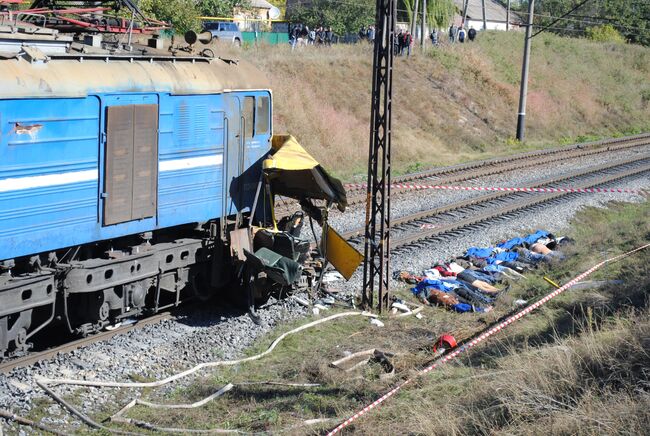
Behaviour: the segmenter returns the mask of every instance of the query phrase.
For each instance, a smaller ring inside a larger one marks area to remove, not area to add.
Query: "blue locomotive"
[[[153,48],[142,45],[103,41],[96,34],[80,40],[50,31],[0,26],[0,356],[27,349],[32,336],[59,320],[72,332],[87,335],[123,318],[175,306],[187,296],[218,287],[228,274],[226,258],[232,255],[227,235],[241,225],[243,213],[250,210],[237,196],[254,194],[259,177],[256,172],[249,182],[242,180],[234,191],[230,185],[269,152],[272,135],[271,91],[265,77],[248,63],[214,57],[210,51],[197,54],[190,50]]]

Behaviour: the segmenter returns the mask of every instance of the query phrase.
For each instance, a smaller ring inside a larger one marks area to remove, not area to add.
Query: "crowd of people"
[[[335,36],[331,27],[321,26],[309,29],[309,26],[301,24],[295,24],[289,27],[289,41],[292,48],[298,46],[321,45],[329,46],[335,42]],[[411,32],[407,30],[399,29],[394,36],[394,53],[398,56],[410,56],[415,39]],[[450,44],[474,41],[477,36],[477,32],[475,28],[471,26],[468,30],[463,26],[459,26],[452,24],[449,28],[447,34]],[[376,27],[372,25],[360,27],[357,36],[359,41],[374,43],[376,35]],[[433,46],[438,46],[441,42],[441,31],[434,28],[429,35],[429,39]]]
[[[413,37],[409,31],[404,32],[400,29],[395,37],[394,46],[394,53],[400,56],[406,54],[406,56],[410,56],[413,43],[414,40]]]
[[[334,39],[334,35],[331,27],[326,27],[322,26],[310,29],[308,26],[300,24],[295,24],[290,28],[289,39],[292,49],[297,46],[316,45],[331,45]]]
[[[453,22],[449,29],[448,34],[449,42],[453,44],[457,42],[462,43],[469,41],[474,41],[477,35],[476,29],[472,26],[467,30],[462,26],[456,26]],[[434,30],[430,36],[430,38],[434,44],[434,45],[438,43],[438,36],[434,28]],[[435,38],[436,42],[433,42]]]
[[[368,26],[362,26],[358,32],[358,36],[360,41],[366,40],[371,43],[374,42],[376,33],[376,29],[374,25],[370,25]]]

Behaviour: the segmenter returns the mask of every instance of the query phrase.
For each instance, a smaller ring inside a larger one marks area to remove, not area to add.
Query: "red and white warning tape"
[[[546,188],[524,187],[493,187],[471,186],[453,186],[431,185],[407,184],[391,184],[391,189],[406,189],[423,190],[427,189],[444,190],[484,191],[530,192],[553,193],[561,192],[568,193],[624,193],[641,194],[646,191],[640,190],[616,188]],[[368,188],[366,184],[346,184],[345,188],[362,189]]]
[[[468,342],[454,349],[443,357],[428,367],[418,372],[415,377],[425,374],[442,365],[454,359],[460,355],[521,318],[560,294],[608,263],[614,262],[632,254],[650,247],[649,243],[628,252],[603,261],[576,277],[559,288],[548,294],[537,302],[530,305],[484,332]],[[372,403],[360,410],[338,426],[329,432],[328,435],[334,435],[371,410],[378,406],[396,393],[401,389],[414,381],[414,378],[406,380]]]

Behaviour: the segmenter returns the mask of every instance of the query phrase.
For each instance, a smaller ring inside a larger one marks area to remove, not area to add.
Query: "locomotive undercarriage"
[[[78,254],[86,252],[87,259],[65,259],[65,254],[51,253],[42,256],[3,262],[4,268],[0,280],[0,356],[18,354],[30,350],[30,338],[51,324],[62,323],[71,334],[87,335],[119,322],[124,319],[158,312],[175,306],[195,295],[206,299],[214,289],[214,269],[224,268],[222,255],[214,256],[216,251],[223,252],[223,244],[206,230],[193,230],[185,233],[188,237],[177,239],[157,238],[164,242],[151,243],[149,239],[156,235],[147,235],[136,244],[120,241],[122,248],[111,247],[108,243],[95,246],[73,247],[72,251]],[[212,264],[211,259],[219,257],[220,266]],[[43,266],[39,260],[46,257],[50,260]]]

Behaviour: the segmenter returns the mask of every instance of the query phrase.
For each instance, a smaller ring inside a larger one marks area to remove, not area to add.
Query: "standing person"
[[[302,24],[299,33],[298,45],[307,45],[307,42],[309,30],[307,26],[304,26]]]
[[[372,25],[368,27],[368,33],[367,31],[368,40],[370,43],[374,43],[375,35],[375,27],[376,26]]]
[[[407,51],[407,56],[410,56],[411,52],[411,48],[413,40],[412,36],[409,31],[407,31],[404,36],[404,46]]]
[[[458,40],[460,43],[464,43],[465,42],[466,32],[464,28],[462,27],[461,27],[458,32]]]
[[[398,34],[397,37],[397,52],[398,56],[401,56],[402,54],[403,49],[404,45],[404,35],[402,29],[400,29]]]
[[[331,26],[329,27],[327,27],[325,33],[325,41],[326,45],[331,46],[333,39],[333,34]]]
[[[449,29],[449,42],[451,43],[455,43],[458,29],[457,27],[453,22]]]
[[[298,40],[299,32],[298,25],[293,25],[290,32],[290,42],[292,50],[294,50]]]
[[[469,28],[468,35],[469,41],[474,41],[475,37],[476,39],[477,32],[474,28],[473,26]]]
[[[438,33],[436,29],[434,28],[429,36],[431,40],[433,46],[436,46],[438,43]]]
[[[308,32],[308,41],[309,45],[314,45],[314,44],[316,37],[316,33],[313,29]]]
[[[358,32],[359,40],[361,40],[365,39],[366,35],[367,35],[367,31],[365,27],[366,26],[362,26]]]
[[[322,26],[321,26],[317,29],[316,33],[316,37],[315,37],[317,45],[322,45],[324,42],[324,31]]]

